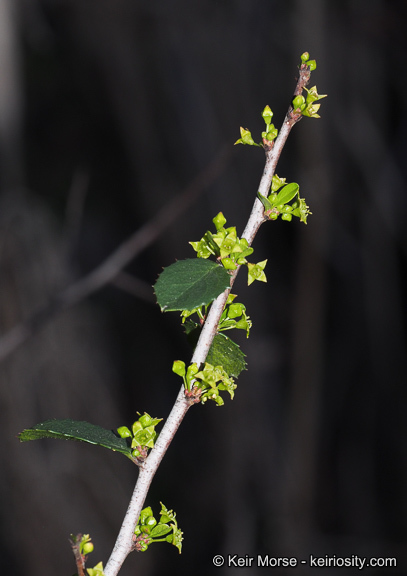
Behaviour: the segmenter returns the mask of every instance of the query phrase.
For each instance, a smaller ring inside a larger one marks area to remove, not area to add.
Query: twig
[[[82,534],[78,534],[75,538],[73,535],[71,540],[70,538],[70,542],[75,559],[77,570],[77,576],[85,576],[85,571],[84,573],[85,565],[84,557],[80,551],[80,546]]]
[[[132,535],[153,478],[175,434],[191,404],[185,397],[184,390],[182,386],[169,416],[150,454],[140,469],[138,479],[126,514],[114,548],[104,571],[106,576],[116,576],[128,554],[132,551]],[[301,115],[294,113],[292,106],[290,106],[278,136],[274,144],[265,140],[263,142],[266,154],[265,168],[259,186],[260,193],[267,197],[278,161],[292,127],[301,119]],[[217,330],[218,326],[226,301],[240,268],[239,266],[231,276],[230,287],[217,297],[212,304],[208,315],[203,327],[191,361],[201,365],[205,360]],[[259,228],[264,221],[264,207],[257,197],[242,237],[251,244]],[[308,84],[310,76],[310,69],[302,64],[294,95],[301,94],[304,87]]]
[[[0,363],[6,358],[49,321],[62,311],[74,305],[112,281],[127,264],[157,239],[197,198],[221,173],[232,153],[224,146],[214,159],[187,187],[183,192],[175,197],[157,212],[153,218],[139,229],[124,242],[99,266],[83,278],[67,287],[54,297],[49,303],[26,320],[18,324],[0,338]]]

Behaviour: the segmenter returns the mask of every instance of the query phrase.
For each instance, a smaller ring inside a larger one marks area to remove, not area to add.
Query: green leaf
[[[171,527],[164,523],[159,523],[151,530],[150,535],[153,538],[160,538],[172,531]]]
[[[224,268],[213,261],[197,258],[178,261],[163,270],[156,283],[154,288],[158,303],[162,311],[191,310],[200,306],[209,304],[228,287],[230,286],[230,276]]]
[[[275,201],[275,204],[278,205],[285,204],[291,201],[297,194],[299,189],[299,185],[296,183],[291,183],[286,185],[285,185],[280,192],[279,192]]]
[[[265,197],[258,191],[257,194],[257,196],[262,203],[264,207],[265,210],[270,210],[273,208],[273,204]]]
[[[245,355],[241,350],[239,346],[229,338],[223,334],[216,334],[206,359],[206,362],[214,366],[222,366],[228,375],[237,378],[242,371],[246,369]]]
[[[82,421],[75,421],[68,418],[63,420],[50,420],[37,424],[31,428],[22,431],[18,436],[20,442],[45,438],[49,438],[81,441],[100,446],[119,452],[132,459],[131,450],[125,439],[117,436],[113,431]]]

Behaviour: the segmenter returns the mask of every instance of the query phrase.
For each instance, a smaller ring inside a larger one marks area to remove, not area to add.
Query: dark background
[[[187,242],[200,238],[220,209],[241,234],[250,211],[263,169],[264,155],[260,148],[232,147],[242,124],[257,138],[263,128],[260,112],[269,103],[280,126],[294,90],[299,55],[306,49],[319,63],[310,83],[330,96],[322,101],[321,120],[304,119],[292,132],[276,172],[298,183],[313,213],[307,225],[277,221],[263,226],[255,240],[255,262],[268,258],[268,284],[256,283],[247,289],[243,272],[234,287],[253,321],[252,337],[236,336],[248,358],[249,370],[240,376],[235,401],[190,409],[157,474],[147,501],[158,512],[160,500],[176,511],[185,536],[183,554],[164,544],[127,558],[121,575],[226,574],[232,569],[212,567],[214,554],[289,556],[304,559],[317,555],[397,558],[397,569],[365,569],[363,574],[407,574],[407,474],[405,262],[407,83],[406,4],[401,1],[156,0],[0,0],[0,22],[0,411],[2,428],[0,490],[0,548],[3,573],[10,576],[72,574],[75,569],[68,541],[69,533],[90,533],[96,546],[89,567],[110,556],[138,471],[120,455],[88,445],[47,441],[19,444],[15,436],[23,429],[50,417],[84,419],[111,429],[133,422],[138,411],[166,418],[181,384],[171,370],[173,360],[191,358],[177,313],[161,314],[150,289],[163,266],[195,254]],[[110,283],[60,312],[46,307],[55,296],[98,266],[124,241],[180,193],[184,209]],[[253,567],[238,572],[253,575],[270,569]],[[296,574],[312,574],[310,567],[297,567]],[[318,570],[332,575],[337,569]]]

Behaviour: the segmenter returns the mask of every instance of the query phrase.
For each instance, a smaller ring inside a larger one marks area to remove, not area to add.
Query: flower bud
[[[87,542],[83,545],[82,550],[84,555],[86,555],[94,551],[94,546],[92,542]]]
[[[292,105],[294,110],[301,109],[299,110],[303,110],[305,108],[305,104],[306,102],[304,96],[300,95],[297,95],[293,100]]]
[[[268,125],[269,125],[273,116],[273,113],[268,105],[263,109],[262,116],[267,126]]]
[[[123,438],[132,437],[132,435],[129,429],[125,426],[122,426],[116,429],[120,437]]]
[[[307,65],[310,69],[310,71],[314,71],[315,70],[317,65],[315,60],[308,60],[306,63]]]
[[[227,257],[222,259],[222,263],[225,269],[230,270],[235,270],[237,267],[236,263],[231,258]]]
[[[139,421],[143,427],[144,428],[146,428],[150,426],[152,422],[152,420],[151,416],[146,413],[140,417],[139,420]]]

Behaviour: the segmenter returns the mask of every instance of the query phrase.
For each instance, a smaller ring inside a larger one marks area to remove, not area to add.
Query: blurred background
[[[74,573],[75,567],[68,540],[70,533],[90,533],[96,546],[88,565],[108,560],[137,476],[137,469],[122,456],[90,445],[49,440],[20,444],[15,437],[21,430],[51,417],[84,420],[112,429],[133,423],[138,411],[166,418],[178,392],[181,380],[171,372],[172,361],[191,357],[177,313],[161,314],[151,288],[163,266],[195,254],[187,242],[200,239],[220,210],[241,234],[253,204],[265,159],[261,148],[233,146],[243,125],[259,140],[263,126],[261,111],[269,103],[279,128],[292,97],[301,53],[307,50],[319,64],[310,81],[323,95],[320,120],[304,119],[293,129],[276,172],[299,185],[313,213],[307,225],[277,221],[263,225],[255,241],[255,262],[268,258],[267,284],[255,283],[247,290],[244,270],[234,287],[254,323],[250,339],[230,333],[247,355],[248,370],[239,377],[236,398],[221,408],[209,404],[190,409],[155,478],[147,501],[158,513],[160,500],[175,510],[185,535],[183,555],[165,544],[128,557],[121,575],[225,574],[233,569],[213,567],[214,554],[287,556],[307,560],[310,555],[397,558],[392,574],[407,575],[406,273],[407,39],[406,2],[398,1],[164,0],[0,0],[0,411],[2,427],[0,489],[0,545],[3,573],[12,576]],[[262,571],[254,566],[238,573],[254,575]],[[299,566],[296,574],[311,574],[310,566]],[[387,573],[386,569],[367,569],[364,574]],[[335,569],[318,569],[330,575]]]

